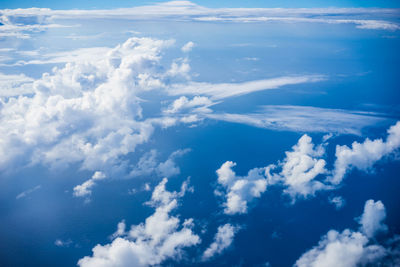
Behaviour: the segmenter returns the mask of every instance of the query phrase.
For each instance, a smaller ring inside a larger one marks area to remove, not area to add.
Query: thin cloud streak
[[[206,114],[207,118],[218,120],[249,125],[261,128],[265,128],[275,130],[285,130],[303,132],[316,132],[360,135],[363,128],[379,124],[387,120],[382,114],[368,113],[364,113],[359,111],[323,108],[304,106],[276,105],[265,106],[262,112],[256,113],[242,114],[220,113]]]

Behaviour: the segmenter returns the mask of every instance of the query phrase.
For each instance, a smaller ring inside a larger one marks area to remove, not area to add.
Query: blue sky
[[[398,4],[394,1],[298,1],[249,1],[155,2],[141,1],[87,2],[1,1],[0,50],[0,266],[338,266],[396,266],[400,261],[399,151],[400,145],[399,66],[400,26]],[[41,6],[48,9],[28,9]]]

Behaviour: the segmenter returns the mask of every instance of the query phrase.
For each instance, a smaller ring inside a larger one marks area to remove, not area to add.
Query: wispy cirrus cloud
[[[363,128],[369,126],[376,125],[387,120],[383,114],[351,110],[335,109],[304,106],[280,105],[263,106],[260,112],[243,114],[221,113],[206,114],[207,118],[237,123],[245,124],[257,127],[278,130],[285,130],[303,132],[319,132],[360,135]]]
[[[174,84],[167,89],[167,93],[170,95],[205,95],[210,97],[215,100],[247,94],[259,91],[276,89],[285,86],[306,83],[311,83],[323,81],[327,78],[322,75],[306,75],[300,76],[284,76],[275,78],[251,81],[239,83],[221,83],[217,84],[213,83],[196,82],[192,82],[185,84]]]
[[[38,185],[34,187],[22,192],[16,196],[16,199],[19,199],[24,198],[36,191],[40,189],[41,187],[41,185]]]

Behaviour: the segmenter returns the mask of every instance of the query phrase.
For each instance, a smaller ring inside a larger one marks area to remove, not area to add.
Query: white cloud
[[[314,147],[312,140],[308,135],[303,135],[295,146],[292,147],[292,151],[285,152],[286,158],[277,165],[282,169],[279,173],[270,174],[270,171],[278,166],[269,166],[267,169],[268,182],[271,184],[282,182],[285,187],[284,192],[290,195],[294,201],[298,197],[305,197],[312,196],[319,190],[329,189],[329,187],[320,181],[316,179],[319,175],[327,173],[325,166],[327,162],[321,158],[325,153],[325,149],[321,146]]]
[[[238,230],[238,227],[236,227],[228,223],[222,226],[219,226],[216,234],[214,237],[214,241],[210,245],[204,252],[202,258],[203,262],[204,261],[208,260],[216,255],[220,254],[232,244],[235,235]]]
[[[175,160],[179,157],[184,155],[190,151],[190,149],[180,149],[174,152],[163,162],[158,162],[157,157],[157,151],[153,149],[145,154],[141,157],[136,165],[129,174],[133,177],[138,176],[144,176],[154,174],[158,175],[160,177],[171,177],[180,173],[180,168],[176,165]]]
[[[361,223],[360,229],[368,238],[372,238],[379,232],[384,232],[387,230],[387,226],[383,222],[386,217],[386,211],[384,206],[382,202],[380,201],[375,202],[374,200],[368,200],[365,204],[363,213],[359,220],[360,225]]]
[[[329,198],[329,202],[334,205],[337,210],[341,209],[346,203],[345,199],[343,197],[339,196],[334,196],[336,197]]]
[[[114,239],[118,237],[125,236],[127,234],[126,231],[126,225],[125,220],[123,220],[117,224],[117,228],[116,232],[115,232],[109,237],[112,239]]]
[[[186,183],[182,184],[182,188],[180,192],[170,192],[166,190],[165,186],[168,180],[166,178],[154,189],[151,200],[148,204],[156,208],[155,212],[145,220],[145,222],[138,225],[132,225],[130,230],[124,238],[118,237],[109,244],[103,245],[98,245],[93,248],[93,255],[85,257],[79,260],[78,265],[82,267],[87,267],[94,266],[98,267],[105,266],[144,266],[157,265],[168,259],[179,260],[183,252],[183,248],[196,245],[200,242],[200,238],[192,232],[190,223],[180,223],[180,219],[169,214],[178,207],[178,199],[184,195],[187,187]]]
[[[53,64],[62,63],[75,62],[75,63],[79,62],[83,64],[88,61],[91,62],[100,60],[113,48],[105,47],[92,47],[88,48],[81,48],[69,51],[55,52],[47,53],[43,53],[43,52],[31,55],[37,59],[24,60],[20,60],[12,64],[5,64],[3,65],[10,66],[36,65],[45,64]]]
[[[366,218],[370,227],[367,232],[359,232],[346,229],[341,233],[335,230],[330,230],[326,235],[322,237],[318,245],[305,253],[296,261],[295,266],[302,267],[315,267],[319,266],[330,267],[341,267],[370,266],[374,266],[382,262],[384,257],[392,253],[390,249],[374,242],[372,238],[374,233],[373,229],[378,229],[381,225],[381,221],[385,217],[381,215],[386,211],[381,201],[374,202],[373,200],[368,200],[365,205],[364,212],[361,218]],[[364,228],[363,219],[360,220],[362,230]]]
[[[66,64],[63,68],[54,68],[52,74],[46,73],[39,79],[33,82],[32,88],[35,93],[30,97],[11,98],[0,103],[0,170],[10,166],[17,161],[19,166],[41,164],[56,168],[65,167],[72,163],[80,163],[83,170],[103,170],[113,168],[117,173],[124,165],[121,157],[135,151],[136,146],[147,141],[153,133],[154,125],[171,126],[163,119],[143,119],[138,93],[158,88],[165,73],[160,73],[161,50],[171,45],[171,41],[165,41],[146,38],[132,38],[110,50],[100,58],[95,57],[91,60]]]
[[[181,97],[175,100],[174,101],[169,107],[169,108],[164,111],[165,113],[172,114],[177,113],[183,110],[188,109],[195,108],[194,112],[202,112],[206,113],[208,112],[212,112],[208,107],[214,104],[208,97],[201,96],[197,96],[193,97],[190,101],[186,96],[181,96]]]
[[[369,8],[208,8],[194,4],[188,1],[173,1],[146,6],[142,6],[130,8],[123,8],[107,10],[57,10],[33,8],[25,9],[5,10],[1,10],[2,22],[8,25],[28,24],[27,19],[31,26],[42,25],[58,19],[77,19],[81,18],[90,19],[108,18],[117,19],[137,20],[163,18],[163,19],[183,21],[210,21],[222,23],[225,22],[262,22],[305,23],[351,24],[358,28],[365,29],[398,30],[399,25],[391,20],[397,16],[397,9]]]
[[[248,213],[248,203],[255,198],[259,198],[263,192],[265,192],[267,185],[267,180],[264,175],[264,168],[259,168],[251,169],[246,176],[236,176],[235,172],[231,169],[237,164],[231,161],[227,161],[216,171],[218,178],[218,183],[223,187],[226,192],[225,196],[226,200],[224,204],[224,213],[231,215]]]
[[[367,138],[363,143],[354,142],[350,149],[347,145],[342,146],[338,145],[336,147],[336,160],[332,176],[329,179],[331,183],[338,184],[342,181],[346,173],[353,168],[356,168],[363,171],[367,171],[372,168],[375,163],[384,157],[391,154],[400,147],[400,121],[389,128],[386,142],[380,139],[371,140]]]
[[[219,114],[217,113],[207,114],[207,118],[237,123],[245,124],[257,127],[278,130],[287,130],[303,132],[320,132],[344,134],[350,134],[361,135],[361,130],[365,127],[378,124],[386,119],[377,114],[358,111],[301,106],[274,105],[264,106],[262,111],[258,113],[246,114],[233,114],[225,113]]]
[[[56,239],[54,243],[54,245],[56,245],[58,247],[68,247],[72,245],[73,243],[74,242],[70,239],[66,240]]]
[[[166,161],[159,164],[158,165],[156,171],[160,177],[169,177],[180,174],[180,170],[178,166],[176,166],[175,159],[189,152],[191,150],[189,149],[185,149],[183,150],[178,150],[172,153]]]
[[[187,53],[191,51],[195,45],[193,42],[190,41],[186,43],[181,49],[183,52]]]
[[[40,189],[41,187],[41,185],[38,185],[21,193],[16,196],[16,199],[20,199],[25,197],[34,192]]]
[[[83,183],[83,184],[75,186],[73,190],[73,195],[76,197],[86,197],[90,196],[92,192],[91,189],[96,185],[97,181],[102,180],[106,178],[106,175],[103,173],[99,171],[96,171],[91,178]]]
[[[0,97],[10,97],[27,94],[33,93],[32,83],[35,80],[22,74],[7,75],[7,74],[0,73]]]
[[[230,161],[225,162],[217,171],[218,182],[225,189],[224,193],[218,190],[214,191],[216,195],[224,195],[226,201],[224,204],[226,214],[247,213],[248,202],[265,192],[267,185],[272,186],[276,185],[284,187],[283,192],[287,194],[291,197],[293,203],[300,198],[306,198],[314,196],[318,192],[324,190],[332,190],[337,189],[341,181],[337,181],[333,180],[331,175],[337,172],[337,162],[343,163],[340,157],[341,155],[336,152],[336,159],[335,168],[331,170],[326,169],[326,155],[325,148],[328,144],[329,136],[323,136],[323,142],[318,145],[314,145],[311,138],[307,135],[303,135],[293,147],[291,151],[285,151],[286,157],[275,164],[271,164],[265,167],[251,169],[247,176],[241,177],[236,175],[232,168],[237,164]],[[357,157],[354,161],[358,164],[366,164],[370,167],[383,156],[381,152],[392,153],[400,146],[400,121],[388,130],[389,134],[386,143],[379,139],[371,142],[378,144],[378,150],[374,147],[367,149],[358,150]],[[329,200],[333,204],[339,209],[345,204],[344,200],[338,196]],[[371,151],[378,151],[378,156],[370,155]],[[370,141],[367,139],[363,144],[369,145]],[[362,170],[368,170],[365,168],[361,168],[357,165]],[[337,152],[341,147],[337,146]],[[372,157],[373,161],[369,161]]]
[[[268,79],[244,82],[240,83],[226,83],[214,84],[202,82],[191,82],[184,84],[174,84],[167,88],[167,93],[171,95],[205,95],[210,97],[214,100],[222,99],[230,97],[238,96],[264,90],[276,89],[283,86],[296,84],[317,82],[325,80],[325,77],[320,75],[308,75],[304,76],[286,76]]]
[[[281,17],[271,16],[249,17],[243,16],[245,17],[203,17],[197,18],[194,20],[202,21],[225,22],[242,22],[246,23],[253,22],[270,22],[293,23],[315,23],[338,24],[352,24],[356,26],[356,28],[362,29],[379,30],[388,30],[392,31],[399,30],[400,26],[393,22],[381,20],[367,19],[342,19],[320,18],[293,17]]]
[[[296,262],[295,266],[302,267],[315,267],[319,266],[330,267],[353,267],[357,266],[362,262],[366,260],[370,263],[386,255],[383,247],[379,246],[368,246],[368,238],[359,232],[354,232],[348,229],[346,229],[341,233],[331,229],[321,240],[317,246],[302,255],[300,259]]]

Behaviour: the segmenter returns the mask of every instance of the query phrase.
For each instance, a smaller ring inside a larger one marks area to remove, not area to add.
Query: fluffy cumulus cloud
[[[392,262],[394,258],[399,256],[393,253],[390,247],[386,247],[375,242],[373,238],[376,232],[382,228],[382,221],[385,217],[385,209],[381,201],[368,200],[365,205],[364,212],[361,217],[366,219],[360,219],[361,231],[354,231],[349,229],[345,229],[341,233],[335,230],[330,230],[326,235],[322,237],[318,245],[305,253],[297,260],[295,266],[300,267],[315,267],[319,266],[330,267],[350,267],[370,265],[371,266],[379,266],[389,259]],[[393,266],[391,264],[382,266]]]
[[[107,178],[105,174],[99,171],[96,171],[91,178],[83,183],[83,184],[75,186],[73,189],[73,195],[76,197],[88,197],[90,196],[92,192],[91,189],[96,185],[97,181]]]
[[[239,228],[228,223],[222,226],[219,226],[216,235],[215,235],[213,243],[211,243],[209,247],[205,250],[203,254],[202,259],[204,261],[208,260],[216,255],[220,254],[232,244],[235,235]]]
[[[372,200],[368,200],[365,204],[363,213],[359,220],[360,225],[361,225],[360,229],[366,236],[370,238],[374,236],[379,232],[383,232],[387,230],[387,226],[383,222],[386,217],[386,211],[384,205],[380,200],[376,202]]]
[[[388,136],[385,143],[381,138],[372,141],[367,138],[362,144],[354,142],[351,149],[346,146],[337,145],[336,150],[336,158],[333,170],[326,169],[326,153],[325,149],[331,135],[324,136],[322,142],[316,146],[308,135],[303,135],[292,148],[292,150],[285,152],[286,157],[281,161],[264,167],[251,169],[247,176],[241,177],[236,175],[232,168],[237,164],[230,161],[225,162],[217,171],[218,183],[224,187],[225,192],[216,191],[217,194],[224,194],[226,199],[224,205],[226,214],[247,213],[248,202],[257,197],[266,191],[267,186],[279,186],[283,187],[283,192],[291,197],[293,203],[300,198],[306,198],[314,196],[317,192],[325,190],[332,190],[337,189],[349,168],[356,167],[367,172],[374,164],[385,156],[389,155],[397,151],[400,146],[400,121],[388,129]],[[341,197],[334,197],[329,199],[330,203],[334,204],[338,210],[346,203]]]
[[[371,140],[367,138],[363,143],[354,142],[351,147],[337,145],[336,150],[336,159],[332,177],[330,177],[330,181],[334,184],[339,184],[342,180],[347,172],[353,168],[356,168],[363,171],[368,171],[378,161],[384,157],[391,154],[400,147],[400,122],[398,122],[389,128],[386,141],[379,139]]]
[[[154,189],[151,200],[147,203],[155,208],[155,212],[146,219],[144,223],[137,225],[132,225],[129,232],[125,232],[125,223],[123,222],[118,227],[117,233],[114,235],[115,239],[110,244],[102,245],[98,245],[93,248],[93,255],[85,257],[79,260],[78,265],[82,267],[87,267],[94,266],[98,267],[103,266],[144,266],[157,265],[167,259],[178,259],[182,256],[184,248],[196,245],[200,242],[199,236],[193,233],[191,228],[193,224],[191,219],[181,223],[178,217],[171,215],[172,211],[177,208],[179,198],[184,195],[188,187],[187,182],[183,183],[180,192],[170,192],[165,189],[167,181],[166,178]]]
[[[160,62],[162,49],[171,45],[171,41],[156,40],[147,38],[131,38],[107,52],[102,58],[94,58],[90,61],[78,61],[74,63],[67,63],[63,68],[54,68],[52,73],[46,73],[32,84],[33,96],[12,97],[5,101],[0,101],[0,169],[14,165],[31,165],[40,163],[54,167],[65,167],[72,163],[80,163],[83,170],[103,170],[112,166],[122,166],[122,157],[135,150],[136,146],[149,140],[155,125],[168,126],[174,123],[160,118],[142,118],[142,109],[138,95],[142,92],[162,87],[164,79],[170,80],[174,77],[167,70],[163,71]]]
[[[320,157],[324,156],[325,150],[323,146],[319,146],[315,147],[311,138],[307,135],[303,135],[298,141],[298,143],[292,147],[292,151],[285,152],[286,156],[284,160],[277,165],[281,168],[280,173],[270,174],[270,170],[278,167],[274,165],[268,167],[267,171],[269,182],[272,183],[281,182],[285,187],[284,192],[290,195],[294,199],[297,197],[302,197],[304,198],[310,195],[314,195],[315,192],[326,188],[327,186],[320,181],[316,179],[319,175],[325,174],[327,171],[325,167],[326,161]]]
[[[225,192],[224,212],[231,215],[236,214],[243,214],[248,212],[248,203],[255,198],[259,198],[266,189],[267,187],[267,181],[264,175],[264,169],[260,169],[256,168],[249,171],[247,176],[237,176],[235,172],[231,169],[237,164],[231,161],[227,161],[216,171],[218,178],[218,183],[224,188]],[[217,195],[221,193],[216,190]]]

